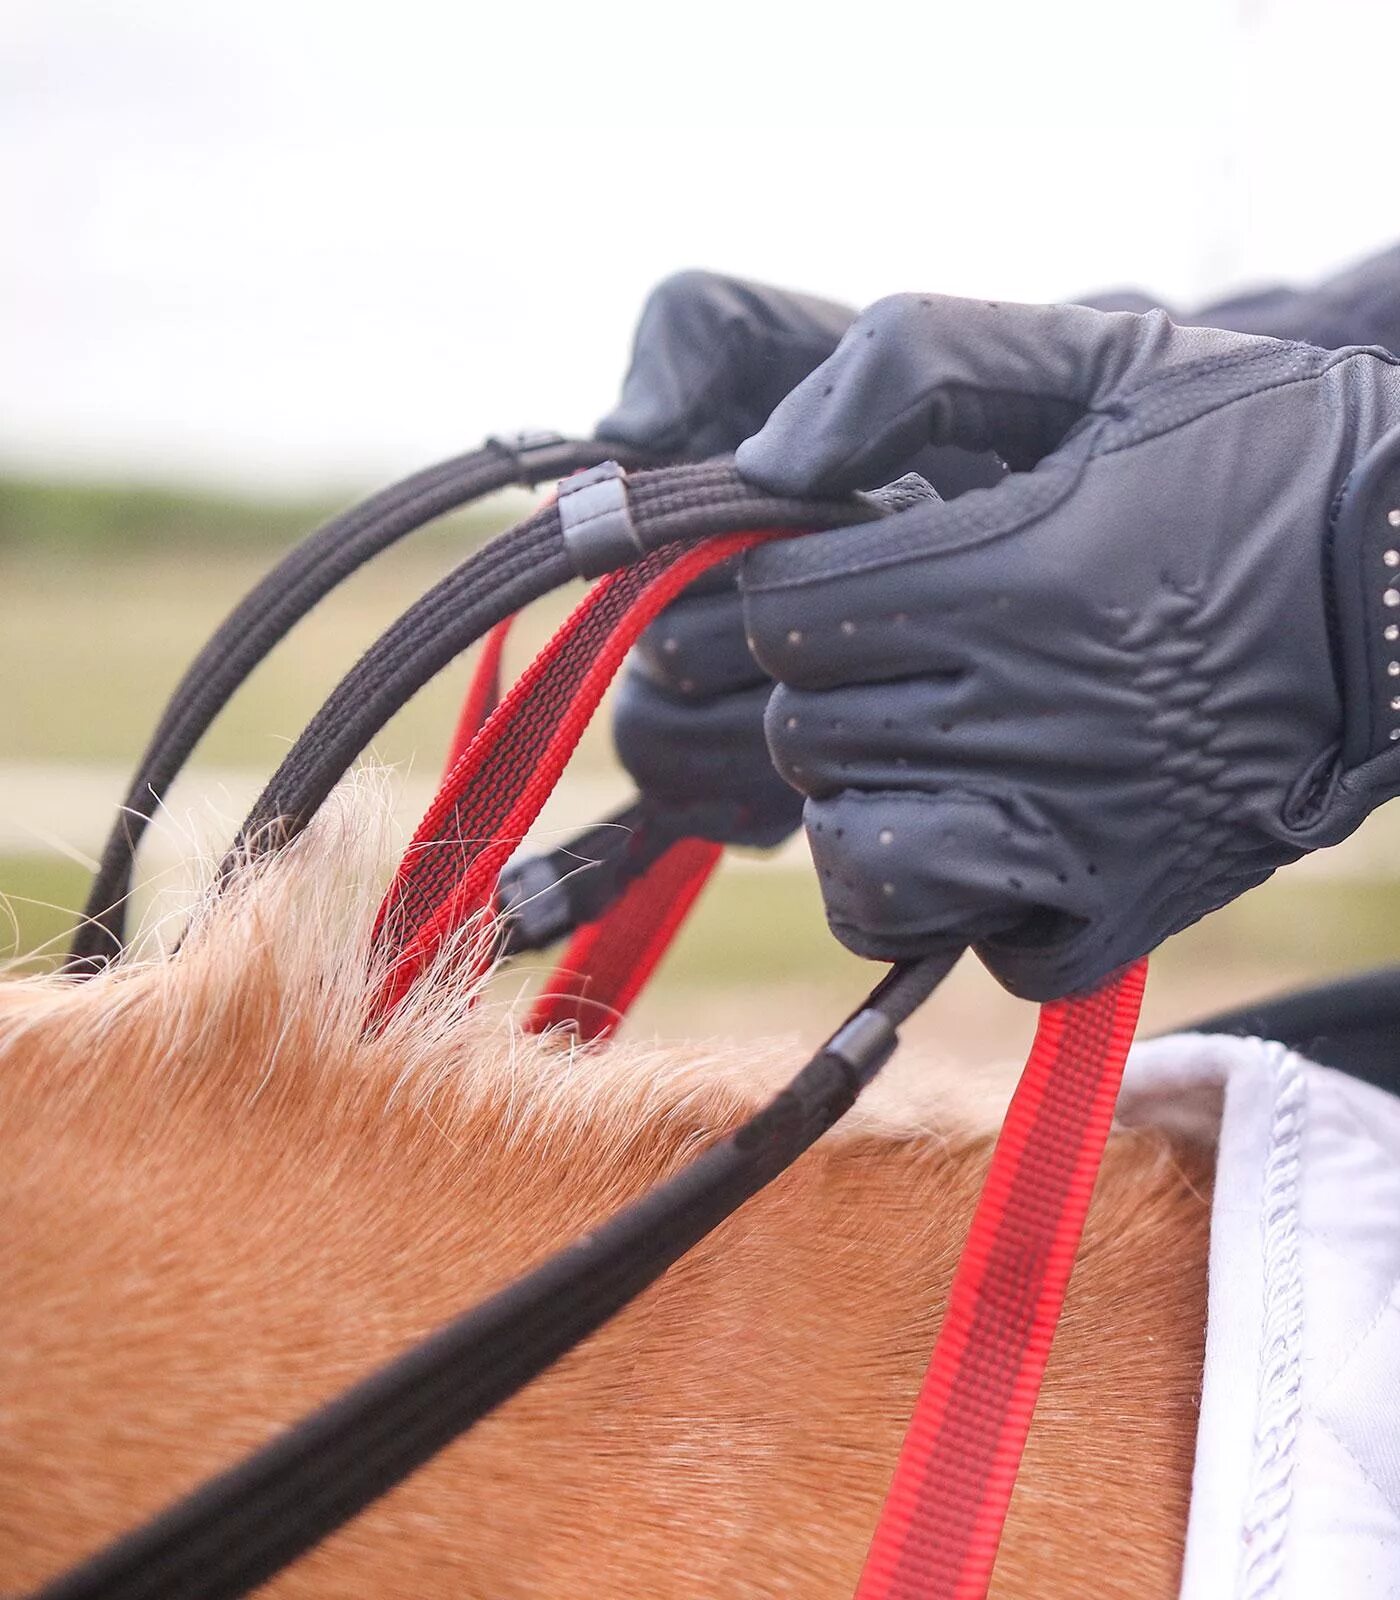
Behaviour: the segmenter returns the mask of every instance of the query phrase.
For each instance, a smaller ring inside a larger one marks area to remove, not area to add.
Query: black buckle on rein
[[[505,455],[514,463],[518,482],[523,486],[532,487],[553,475],[548,461],[536,461],[536,458],[551,456],[562,445],[569,443],[564,435],[545,429],[523,429],[512,433],[489,436],[484,446]],[[536,463],[540,468],[539,472],[534,471]]]

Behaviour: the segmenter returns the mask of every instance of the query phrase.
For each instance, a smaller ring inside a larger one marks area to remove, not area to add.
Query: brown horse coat
[[[362,800],[345,803],[281,860],[208,908],[176,957],[122,967],[82,986],[44,977],[0,985],[0,1591],[23,1591],[187,1489],[637,1194],[742,1117],[795,1061],[791,1050],[707,1052],[625,1044],[587,1053],[525,1037],[491,1005],[470,1011],[448,981],[428,985],[378,1038],[361,1037],[375,850]],[[989,1111],[928,1063],[905,1062],[878,1106],[862,1109],[587,1345],[270,1587],[276,1595],[512,1600],[516,1597],[849,1596],[928,1354],[991,1143]],[[1210,1152],[1141,1130],[1113,1136],[1011,1511],[993,1592],[999,1598],[1165,1600],[1175,1592],[1187,1511],[1204,1327]]]

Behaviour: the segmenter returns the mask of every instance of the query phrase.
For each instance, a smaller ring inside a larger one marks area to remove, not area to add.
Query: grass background
[[[85,893],[87,871],[59,848],[65,842],[87,852],[109,816],[73,818],[63,804],[69,776],[99,773],[113,806],[177,676],[227,610],[289,544],[345,501],[334,494],[293,503],[133,484],[66,484],[14,478],[0,482],[0,769],[39,768],[54,795],[53,844],[11,845],[0,854],[0,951],[20,958],[60,944]],[[1164,1026],[1301,981],[1400,957],[1400,890],[1391,882],[1397,825],[1382,813],[1350,844],[1291,870],[1168,945],[1154,963],[1148,1024]],[[793,855],[782,865],[737,864],[714,885],[637,1016],[636,1027],[672,1033],[794,1032],[809,1039],[867,984],[872,972],[830,940],[812,878]],[[239,695],[198,751],[195,772],[246,772],[253,783],[265,776],[356,656],[427,586],[529,503],[517,495],[427,529],[371,564],[294,631]],[[1009,1000],[971,964],[964,964],[920,1028],[969,1059],[1020,1047],[1030,1010]],[[378,758],[436,771],[470,665],[464,662],[423,691],[376,742]],[[590,821],[600,784],[617,783],[604,721],[589,734],[568,779],[579,793],[576,823]],[[522,621],[510,659],[518,668],[577,596],[559,596]]]

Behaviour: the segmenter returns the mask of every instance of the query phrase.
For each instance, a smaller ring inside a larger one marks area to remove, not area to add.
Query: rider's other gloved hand
[[[749,654],[732,571],[721,568],[672,605],[644,636],[618,688],[614,727],[619,755],[645,798],[681,821],[687,830],[725,843],[774,846],[800,825],[802,798],[774,772],[763,739],[762,714],[772,685]],[[855,314],[847,308],[816,298],[694,270],[667,279],[653,291],[643,312],[619,405],[598,425],[597,434],[675,459],[698,459],[728,453],[763,424],[776,404],[833,351]],[[1000,464],[948,449],[918,462],[946,494],[998,477]]]
[[[678,459],[700,459],[732,452],[742,440],[762,426],[777,403],[832,352],[856,314],[850,308],[823,300],[708,272],[686,270],[662,281],[649,295],[638,323],[631,360],[618,404],[598,425],[597,435]]]
[[[768,744],[782,773],[808,796],[804,817],[834,932],[856,952],[888,960],[971,944],[1010,989],[1039,1000],[1083,989],[1316,845],[1338,840],[1400,782],[1384,724],[1350,766],[1339,755],[1344,732],[1377,712],[1343,684],[1395,689],[1388,661],[1341,673],[1342,654],[1400,654],[1382,639],[1397,552],[1376,550],[1363,572],[1330,567],[1329,534],[1342,485],[1362,454],[1400,421],[1400,370],[1393,358],[1175,326],[1166,317],[901,295],[863,312],[832,355],[737,453],[742,472],[775,492],[827,495],[872,487],[901,470],[929,440],[999,453],[1015,469],[995,487],[849,529],[766,545],[745,556],[741,580],[749,632],[762,665],[780,682],[767,707]]]
[[[772,686],[748,652],[732,568],[709,574],[647,630],[623,674],[614,715],[614,736],[621,760],[648,801],[682,820],[687,831],[724,842],[766,846],[779,843],[799,825],[802,799],[774,772],[763,741],[762,712]],[[598,426],[596,434],[676,459],[698,459],[730,452],[765,421],[777,402],[832,352],[855,313],[839,304],[693,270],[666,279],[651,293],[638,324],[631,362],[618,405]]]

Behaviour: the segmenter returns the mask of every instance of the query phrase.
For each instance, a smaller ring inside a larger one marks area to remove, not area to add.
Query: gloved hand
[[[614,716],[614,735],[620,758],[645,798],[672,816],[682,816],[686,831],[722,842],[767,846],[779,843],[800,824],[802,798],[774,772],[763,741],[762,712],[772,686],[747,649],[732,567],[710,573],[645,633],[621,678]],[[664,280],[646,301],[618,407],[598,425],[597,435],[676,458],[693,459],[728,453],[763,423],[779,400],[832,352],[855,313],[829,302],[703,272],[685,272]]]
[[[775,405],[833,351],[855,315],[852,309],[821,299],[703,271],[684,271],[665,279],[650,293],[638,323],[631,360],[617,407],[598,424],[597,435],[678,459],[696,460],[731,452],[766,421]]]
[[[648,629],[622,677],[614,715],[615,742],[622,762],[647,800],[682,822],[687,831],[725,843],[771,846],[783,841],[800,823],[802,798],[774,772],[764,741],[761,715],[772,686],[748,652],[732,569],[711,573]],[[694,270],[668,278],[653,291],[640,319],[631,363],[617,408],[598,425],[597,435],[676,458],[695,459],[729,452],[764,423],[776,403],[833,351],[855,313],[831,302]],[[945,449],[918,462],[945,494],[997,479],[1002,469],[996,461]]]
[[[760,661],[779,683],[767,710],[768,745],[781,772],[808,796],[804,816],[833,931],[857,953],[889,960],[971,944],[1009,989],[1040,1000],[1084,989],[1311,848],[1345,836],[1378,799],[1400,789],[1399,711],[1358,701],[1395,691],[1400,646],[1383,642],[1400,550],[1329,553],[1329,530],[1340,490],[1357,459],[1400,421],[1400,372],[1393,358],[1175,326],[1165,317],[900,295],[863,312],[834,353],[737,452],[741,471],[780,493],[840,494],[891,478],[930,440],[1000,453],[1016,470],[994,488],[849,529],[763,546],[745,556],[741,580],[749,632]],[[1345,770],[1339,752],[1347,722],[1373,730],[1360,766]]]

